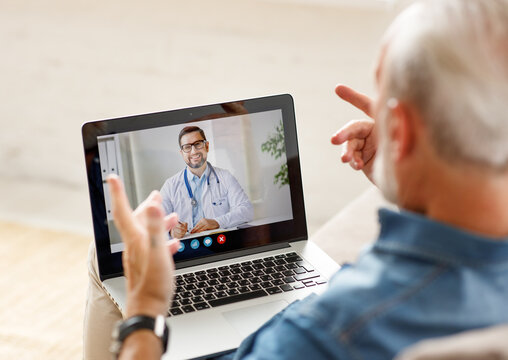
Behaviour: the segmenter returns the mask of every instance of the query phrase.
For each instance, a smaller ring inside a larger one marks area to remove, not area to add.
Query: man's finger
[[[372,104],[373,102],[371,98],[364,94],[360,93],[356,91],[351,88],[341,84],[338,84],[335,89],[336,94],[342,99],[348,102],[365,113],[367,115],[372,118]]]
[[[165,230],[168,231],[169,231],[174,228],[179,224],[178,217],[179,216],[175,213],[170,213],[172,214],[168,215],[164,218],[164,222]]]
[[[131,208],[121,180],[116,174],[110,174],[106,179],[111,197],[112,211],[114,220],[117,224],[119,229],[123,229],[127,231],[131,231],[133,227],[133,217]]]
[[[168,247],[171,255],[173,255],[177,252],[180,247],[180,241],[179,239],[175,239],[170,242]]]
[[[331,142],[335,145],[339,145],[347,141],[354,139],[364,139],[369,136],[372,131],[374,126],[374,122],[369,120],[354,120],[349,122],[336,132],[331,138]]]
[[[361,139],[353,139],[349,141],[348,141],[345,147],[347,147],[342,155],[341,160],[346,163],[352,160],[353,158],[354,153],[360,150],[362,150],[365,144],[365,140]]]
[[[164,230],[164,222],[163,211],[159,204],[153,202],[148,205],[146,210],[147,218],[147,228],[150,241],[150,246],[153,247],[162,246],[165,242],[167,234]]]

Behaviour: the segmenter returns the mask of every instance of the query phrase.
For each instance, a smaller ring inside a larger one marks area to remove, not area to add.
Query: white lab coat
[[[209,186],[205,181],[202,197],[202,206],[204,217],[209,219],[213,219],[219,223],[220,228],[230,228],[253,220],[253,207],[248,197],[234,176],[227,170],[214,167],[215,173],[207,168],[209,179]],[[188,223],[189,231],[194,225],[192,219],[192,204],[185,184],[184,169],[171,178],[167,179],[161,189],[162,203],[167,215],[175,211],[178,215],[180,221]],[[219,184],[214,175],[217,174]]]

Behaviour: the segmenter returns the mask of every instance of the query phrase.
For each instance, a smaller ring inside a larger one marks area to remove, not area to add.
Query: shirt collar
[[[191,172],[189,167],[187,165],[187,173],[188,181],[192,181],[196,178],[200,180],[200,182],[206,179],[210,171],[210,169],[207,164],[205,169],[201,177],[196,176],[196,175]]]
[[[508,238],[501,238],[497,239],[486,237],[430,219],[422,215],[406,211],[396,212],[386,209],[380,209],[378,214],[381,227],[380,235],[374,247],[378,250],[399,253],[411,256],[427,258],[438,262],[475,265],[486,264],[508,261]]]

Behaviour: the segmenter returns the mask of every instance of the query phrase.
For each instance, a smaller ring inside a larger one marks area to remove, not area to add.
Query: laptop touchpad
[[[228,322],[244,337],[249,335],[256,330],[274,315],[283,309],[288,306],[288,302],[284,300],[270,302],[261,304],[230,311],[222,313],[223,315]]]

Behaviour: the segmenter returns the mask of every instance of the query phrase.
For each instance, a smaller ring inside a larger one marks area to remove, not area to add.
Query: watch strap
[[[167,349],[169,334],[169,329],[166,323],[165,319],[163,315],[159,315],[155,318],[149,316],[143,315],[137,315],[127,319],[121,323],[118,329],[118,335],[117,339],[119,344],[122,344],[129,335],[138,330],[147,329],[153,331],[155,335],[161,339],[162,345],[162,353],[165,353]]]

